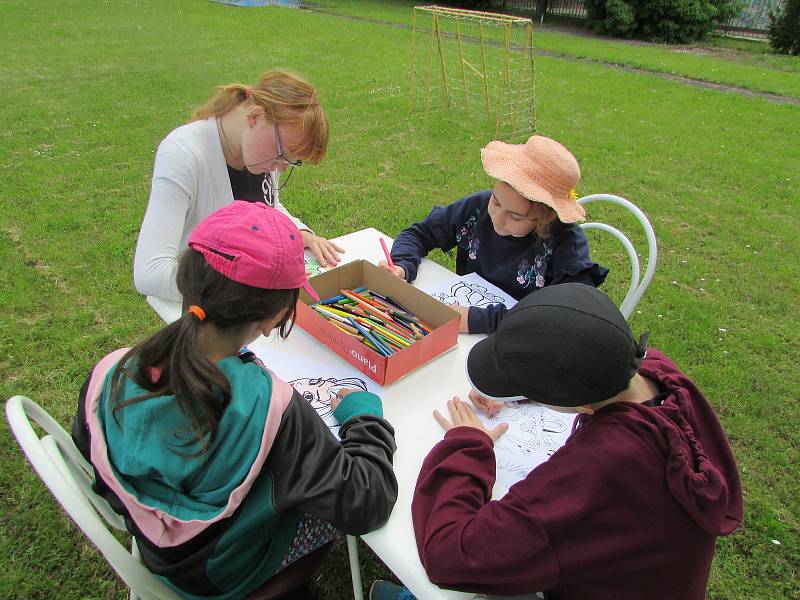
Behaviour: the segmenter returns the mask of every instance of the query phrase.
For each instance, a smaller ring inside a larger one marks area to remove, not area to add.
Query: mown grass
[[[235,9],[203,1],[0,3],[0,80],[4,109],[0,138],[0,303],[0,397],[22,392],[40,403],[64,425],[70,422],[78,389],[91,365],[102,355],[160,327],[157,317],[131,288],[131,254],[147,200],[154,148],[169,129],[181,124],[215,84],[254,80],[263,69],[276,65],[300,71],[316,84],[332,122],[332,144],[324,163],[296,174],[283,197],[286,204],[319,232],[330,237],[372,225],[392,235],[430,208],[490,184],[480,165],[478,149],[492,137],[493,128],[459,113],[408,114],[403,87],[408,66],[409,30],[334,15],[279,9]],[[727,428],[741,468],[747,514],[741,530],[719,542],[709,588],[710,599],[799,598],[800,502],[797,498],[800,412],[796,400],[800,368],[792,356],[798,339],[800,189],[799,107],[705,89],[587,61],[544,55],[537,57],[538,129],[564,142],[578,156],[584,173],[579,193],[612,192],[632,199],[651,217],[659,238],[660,254],[657,276],[631,321],[636,331],[651,330],[651,342],[671,355],[705,390]],[[96,552],[70,527],[29,467],[4,424],[0,434],[0,598],[123,598],[124,590]],[[674,54],[686,72],[686,55],[665,47],[654,48],[553,33],[562,48],[584,48],[598,60],[624,49],[626,65]],[[316,585],[320,598],[343,598],[350,593],[346,554],[338,549]],[[593,238],[594,254],[616,270],[608,290],[618,299],[625,285],[623,253],[606,239]],[[714,79],[713,65],[721,61],[730,84],[753,83],[749,65],[722,57],[692,63],[701,78]],[[381,21],[407,10],[401,3],[336,2],[337,10]],[[796,96],[797,63],[766,62],[761,69]],[[386,571],[364,550],[366,579]],[[592,209],[592,218],[631,223],[612,211]]]
[[[548,17],[543,28],[534,26],[534,44],[537,52],[617,65],[719,84],[741,87],[759,92],[773,93],[794,98],[800,97],[800,64],[796,57],[774,54],[766,41],[744,41],[721,37],[712,37],[702,42],[678,46],[671,46],[598,37],[585,30],[570,25],[568,34],[557,30],[564,21]],[[358,0],[320,0],[316,4],[331,12],[408,27],[413,25],[413,6],[418,3],[409,0],[390,0],[386,2],[374,3]],[[430,29],[430,18],[420,11],[416,27]],[[502,34],[487,27],[487,36],[502,39]],[[596,93],[604,93],[602,86]]]

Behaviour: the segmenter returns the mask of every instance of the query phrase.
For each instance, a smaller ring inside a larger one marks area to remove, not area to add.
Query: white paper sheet
[[[498,414],[489,419],[479,411],[477,414],[486,427],[491,429],[502,423],[508,423],[509,428],[495,444],[495,450],[497,465],[497,480],[507,488],[524,478],[532,469],[544,462],[565,443],[571,432],[575,414],[567,414],[554,411],[536,403],[535,402],[508,402]]]
[[[312,277],[325,272],[330,268],[321,266],[318,260],[312,256],[309,256],[308,250],[306,251],[305,262],[305,269],[308,274],[308,277]]]
[[[502,303],[509,309],[515,305],[517,301],[502,290],[475,273],[454,277],[429,288],[423,288],[425,292],[447,305],[474,306],[483,307],[492,304]]]
[[[381,395],[383,388],[356,370],[338,361],[329,365],[313,361],[297,355],[280,351],[277,346],[264,345],[258,348],[258,355],[264,364],[283,380],[291,384],[310,405],[315,409],[334,435],[338,437],[340,425],[333,416],[331,401],[341,389],[354,389],[368,391]]]

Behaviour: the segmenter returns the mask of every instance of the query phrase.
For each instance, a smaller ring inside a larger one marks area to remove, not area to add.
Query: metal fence
[[[783,0],[745,0],[745,5],[740,14],[718,29],[720,34],[760,39],[768,37],[769,15],[781,6]],[[489,10],[501,10],[505,8],[532,13],[537,13],[544,5],[548,6],[545,15],[553,15],[581,19],[585,19],[587,15],[584,0],[550,0],[545,3],[541,0],[488,0]]]
[[[763,39],[768,36],[768,28],[770,23],[769,14],[780,8],[783,0],[749,0],[738,17],[731,19],[727,24],[720,28],[720,32],[731,35]]]

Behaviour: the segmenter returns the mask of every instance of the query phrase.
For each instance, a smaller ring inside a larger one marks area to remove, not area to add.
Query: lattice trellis
[[[535,72],[533,54],[533,27],[530,19],[501,14],[433,6],[416,6],[414,12],[409,80],[409,112],[463,111],[471,118],[484,119],[494,128],[494,137],[508,141],[523,141],[536,130],[535,109]]]

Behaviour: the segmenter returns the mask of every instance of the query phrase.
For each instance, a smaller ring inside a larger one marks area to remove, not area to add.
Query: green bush
[[[784,6],[780,11],[770,14],[770,18],[769,35],[771,44],[777,51],[788,54],[800,55],[800,0],[785,0]]]
[[[703,38],[715,29],[717,25],[724,23],[737,14],[741,7],[741,0],[585,0],[589,24],[596,32],[629,38],[636,38],[671,43],[683,43]]]

